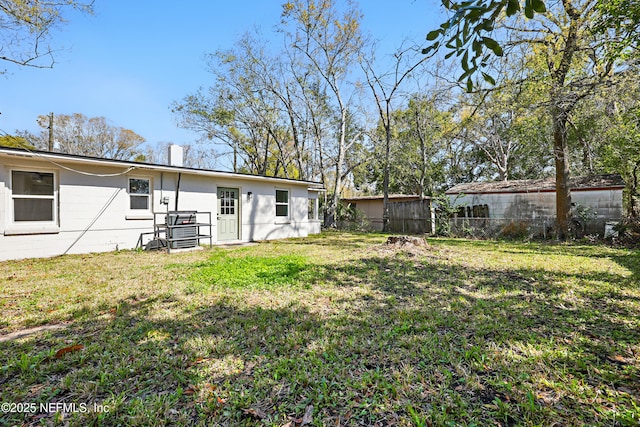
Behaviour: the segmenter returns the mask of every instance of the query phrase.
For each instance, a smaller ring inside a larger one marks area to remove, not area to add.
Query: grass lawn
[[[430,239],[425,246],[388,246],[383,235],[329,233],[314,237],[170,255],[130,251],[0,263],[0,403],[0,425],[135,425],[398,426],[638,426],[640,422],[640,253],[606,246]],[[6,335],[45,325],[54,327],[9,340]]]

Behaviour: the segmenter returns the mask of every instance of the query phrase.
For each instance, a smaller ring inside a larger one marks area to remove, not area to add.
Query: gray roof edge
[[[356,201],[361,200],[359,201],[372,200],[382,200],[384,196],[382,195],[373,195],[369,196],[365,196],[345,197],[341,197],[341,200],[349,201],[350,200]],[[411,195],[395,194],[391,194],[387,196],[390,199],[399,199],[420,198],[420,195]],[[424,196],[423,199],[428,200],[432,198],[428,196]]]
[[[543,179],[519,180],[486,182],[464,183],[455,185],[445,192],[445,194],[454,194],[467,193],[471,194],[484,193],[513,193],[547,191],[555,191],[555,179],[552,177]],[[583,176],[570,178],[570,186],[572,190],[603,189],[615,189],[624,188],[625,182],[619,174],[602,174],[598,175]]]
[[[182,173],[190,173],[196,175],[203,175],[254,180],[265,180],[279,182],[285,182],[300,185],[305,185],[320,188],[324,188],[323,184],[319,182],[257,175],[216,170],[193,168],[132,161],[128,160],[110,159],[64,153],[60,153],[38,150],[32,150],[21,148],[0,146],[0,154],[12,156],[35,158],[39,158],[45,161],[63,161],[88,164],[92,165],[99,164],[107,166],[117,166],[156,170],[159,171]]]

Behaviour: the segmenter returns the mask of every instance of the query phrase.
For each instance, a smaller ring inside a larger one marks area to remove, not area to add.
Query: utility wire
[[[17,143],[21,145],[21,147],[18,147],[24,149],[30,153],[58,167],[66,170],[72,172],[88,176],[101,177],[112,177],[124,175],[128,173],[137,168],[136,166],[132,166],[122,172],[110,174],[99,174],[88,172],[83,171],[71,168],[60,164],[48,158],[40,153],[33,151],[30,146],[22,142],[22,139],[28,143],[32,143],[23,137],[15,137]],[[0,132],[5,136],[12,136],[8,133],[0,128]],[[32,144],[31,146],[36,146]]]

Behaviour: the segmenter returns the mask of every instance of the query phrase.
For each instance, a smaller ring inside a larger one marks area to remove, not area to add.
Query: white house
[[[0,147],[0,260],[53,256],[62,254],[100,252],[135,248],[137,244],[149,242],[154,236],[154,223],[162,234],[168,231],[162,228],[170,211],[198,212],[197,222],[211,226],[198,226],[199,236],[207,236],[214,243],[243,242],[305,236],[320,232],[321,223],[318,219],[318,193],[324,191],[320,183],[164,165],[141,163],[4,147]],[[199,243],[210,243],[206,237]]]

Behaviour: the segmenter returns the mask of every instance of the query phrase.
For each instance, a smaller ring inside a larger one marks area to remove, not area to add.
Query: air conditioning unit
[[[171,211],[167,213],[166,221],[167,227],[167,236],[171,249],[178,249],[193,248],[198,245],[198,228],[196,218],[196,211]]]

